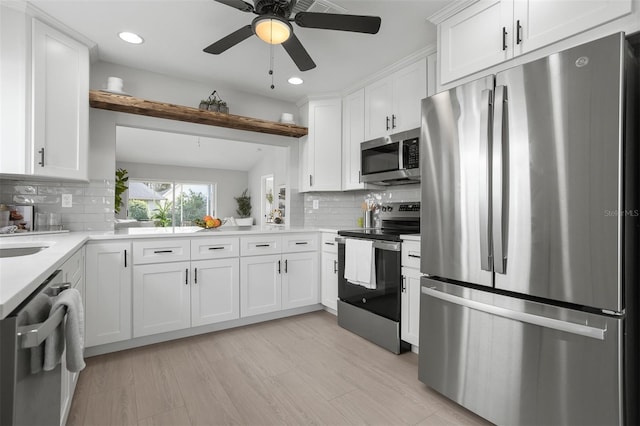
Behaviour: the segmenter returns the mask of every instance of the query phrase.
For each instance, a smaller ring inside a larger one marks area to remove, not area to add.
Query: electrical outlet
[[[61,203],[63,208],[71,208],[72,206],[72,194],[62,194],[61,200],[62,198],[62,203]]]
[[[313,199],[313,209],[319,209],[319,200],[315,199],[314,201]]]

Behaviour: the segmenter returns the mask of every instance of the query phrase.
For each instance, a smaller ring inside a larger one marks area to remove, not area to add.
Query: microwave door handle
[[[505,132],[504,112],[507,102],[507,90],[506,86],[496,86],[495,91],[492,155],[492,224],[494,263],[494,272],[505,275],[506,271],[507,256],[505,243],[506,239],[507,227],[505,223],[506,217],[505,213],[508,205],[508,174],[505,166],[506,158],[505,151],[508,144]]]
[[[490,246],[491,244],[490,238],[491,234],[491,179],[491,128],[490,124],[492,119],[492,91],[487,89],[482,91],[481,96],[480,140],[480,169],[479,184],[480,188],[479,195],[479,218],[480,240],[481,262],[481,269],[487,271],[493,271]]]
[[[398,166],[398,170],[402,170],[405,168],[404,157],[404,145],[403,141],[398,141],[398,162],[399,162]]]

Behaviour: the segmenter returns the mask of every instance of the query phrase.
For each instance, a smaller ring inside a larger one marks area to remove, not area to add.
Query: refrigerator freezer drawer
[[[623,319],[596,315],[507,297],[423,278],[421,296],[419,379],[434,389],[481,416],[497,424],[579,424],[583,425],[622,424],[624,420],[622,398],[622,343]]]

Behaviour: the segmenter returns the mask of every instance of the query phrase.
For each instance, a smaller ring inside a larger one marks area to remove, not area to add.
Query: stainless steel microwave
[[[385,185],[412,183],[420,183],[419,155],[420,145],[419,139],[420,135],[420,128],[416,128],[361,143],[361,182]]]

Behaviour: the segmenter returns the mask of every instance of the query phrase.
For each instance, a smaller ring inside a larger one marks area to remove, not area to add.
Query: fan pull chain
[[[271,83],[270,87],[273,91],[274,87],[275,89],[273,73],[274,74],[273,68],[274,70],[274,47],[273,43],[270,43],[270,65],[269,74],[271,77]],[[272,42],[273,27],[272,25],[271,28],[271,40]]]

